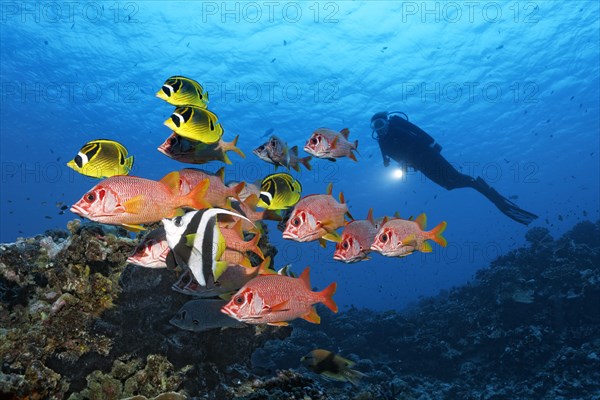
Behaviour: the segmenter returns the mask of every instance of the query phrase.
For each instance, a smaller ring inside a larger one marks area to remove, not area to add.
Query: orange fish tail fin
[[[244,190],[246,183],[244,182],[240,182],[240,183],[236,185],[232,188],[233,196],[236,200],[240,201],[239,194]]]
[[[446,239],[442,236],[442,234],[445,230],[447,225],[447,221],[442,221],[442,222],[429,232],[431,240],[435,241],[438,244],[443,247],[447,247],[447,243]]]
[[[253,195],[248,196],[244,202],[243,200],[243,204],[247,207],[251,209],[253,211],[255,211],[258,203],[259,198],[255,194],[251,194]]]
[[[192,207],[196,209],[203,209],[210,208],[211,204],[206,201],[205,198],[210,183],[208,177],[192,189],[188,195],[184,196],[185,201],[185,205]]]
[[[337,314],[338,310],[338,307],[332,297],[335,293],[337,288],[337,283],[334,282],[322,291],[318,293],[321,298],[321,302],[326,306],[332,311]]]
[[[271,262],[271,257],[267,256],[268,257],[265,257],[262,263],[257,267],[258,269],[258,275],[274,275],[278,272],[270,268]]]
[[[307,170],[311,170],[312,168],[310,164],[310,160],[312,159],[312,156],[306,156],[308,157],[300,158],[300,162],[305,166]]]
[[[249,243],[250,245],[250,250],[264,260],[265,258],[263,253],[258,245],[259,241],[260,241],[261,235],[258,233],[256,233]]]
[[[225,142],[224,149],[226,151],[232,151],[244,158],[246,157],[242,150],[237,147],[237,143],[239,139],[239,135],[237,135],[233,140],[232,142],[226,143]]]

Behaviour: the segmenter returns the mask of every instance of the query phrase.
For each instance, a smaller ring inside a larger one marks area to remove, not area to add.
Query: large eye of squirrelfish
[[[177,227],[181,227],[182,225],[182,217],[179,216],[177,217],[173,220],[175,226]]]
[[[318,136],[313,136],[312,138],[311,136],[310,143],[314,145],[315,145],[320,141],[320,137]]]
[[[349,248],[349,244],[348,241],[344,241],[342,244],[342,248],[345,250],[347,250]]]
[[[173,145],[177,143],[177,139],[176,137],[173,137],[169,138],[167,142],[169,145]]]
[[[300,218],[296,216],[297,217],[295,217],[291,220],[291,224],[296,227],[300,225],[301,221],[301,219]]]
[[[234,301],[236,304],[240,305],[244,303],[244,299],[243,296],[239,295],[241,296],[236,296],[234,300]]]
[[[89,203],[92,203],[96,198],[95,194],[91,192],[84,196],[85,201]]]
[[[385,243],[386,242],[388,241],[388,235],[385,233],[383,233],[380,237],[381,242]]]

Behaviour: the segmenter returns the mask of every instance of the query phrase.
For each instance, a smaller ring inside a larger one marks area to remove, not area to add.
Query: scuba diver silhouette
[[[429,179],[448,190],[459,188],[470,187],[478,191],[490,200],[499,210],[510,218],[520,223],[527,225],[537,218],[536,215],[521,209],[517,205],[501,195],[484,181],[481,177],[473,178],[458,171],[441,155],[441,146],[427,133],[415,125],[408,121],[408,117],[403,112],[377,112],[371,119],[372,137],[377,140],[382,154],[385,168],[389,165],[391,159],[409,166],[416,170],[421,172]]]

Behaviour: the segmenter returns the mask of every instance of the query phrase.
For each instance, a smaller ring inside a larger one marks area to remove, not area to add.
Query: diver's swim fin
[[[510,218],[522,224],[527,225],[539,217],[532,213],[526,211],[520,208],[514,203],[501,195],[480,177],[477,177],[474,183],[473,187],[494,203],[499,210]]]

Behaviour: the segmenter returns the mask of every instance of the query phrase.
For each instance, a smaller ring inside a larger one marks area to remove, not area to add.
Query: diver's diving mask
[[[388,112],[379,112],[375,114],[371,119],[372,139],[378,140],[382,137],[386,135],[388,131],[389,123],[387,116],[388,116]]]
[[[372,137],[373,139],[378,140],[383,137],[387,135],[389,126],[389,121],[388,117],[394,114],[398,114],[399,115],[408,121],[408,117],[405,113],[398,111],[394,111],[390,112],[384,111],[386,112],[381,112],[375,113],[371,119]]]

